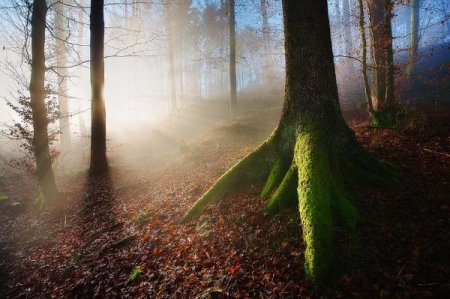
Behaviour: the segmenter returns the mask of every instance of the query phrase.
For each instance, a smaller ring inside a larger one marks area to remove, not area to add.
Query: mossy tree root
[[[208,205],[222,198],[226,194],[240,187],[244,187],[256,181],[262,181],[268,174],[272,166],[275,162],[274,148],[273,144],[274,137],[272,135],[259,147],[253,152],[238,162],[219,178],[207,192],[199,199],[193,205],[183,217],[182,222],[186,222],[189,221],[203,210]]]
[[[346,127],[342,128],[340,135],[328,135],[322,130],[305,126],[301,130],[288,134],[279,134],[279,129],[254,152],[240,161],[219,179],[189,210],[183,220],[188,221],[196,215],[208,204],[218,200],[228,192],[256,181],[267,181],[261,195],[264,199],[268,199],[266,209],[271,214],[290,206],[294,206],[297,199],[306,249],[305,254],[305,268],[307,276],[318,284],[326,280],[332,271],[334,264],[334,250],[333,231],[335,219],[344,223],[350,232],[355,232],[355,226],[359,219],[358,211],[352,204],[352,195],[346,191],[348,184],[359,185],[374,184],[384,186],[391,184],[391,180],[396,178],[396,171],[392,166],[379,162],[359,145],[353,132]]]

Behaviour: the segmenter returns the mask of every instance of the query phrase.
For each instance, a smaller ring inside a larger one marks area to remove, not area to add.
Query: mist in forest
[[[449,293],[449,243],[450,143],[450,0],[32,0],[0,0],[0,298],[173,298],[348,298],[352,297],[443,298]]]
[[[106,107],[108,150],[115,154],[130,156],[128,152],[132,147],[135,155],[145,156],[154,150],[164,153],[169,149],[176,151],[195,138],[199,138],[208,130],[229,121],[230,81],[230,25],[228,1],[199,1],[141,1],[105,2],[105,75],[104,96]],[[57,102],[63,97],[67,105],[59,107],[60,119],[50,124],[49,131],[57,132],[52,146],[68,164],[73,156],[73,166],[87,165],[89,146],[91,109],[91,92],[89,62],[89,6],[86,0],[81,0],[69,7],[50,5],[47,17],[48,31],[46,35],[46,82],[53,95],[46,97]],[[279,110],[284,95],[284,43],[282,25],[281,1],[236,1],[235,17],[236,39],[236,83],[238,108],[241,116],[256,103],[267,103]],[[395,5],[392,20],[394,59],[396,67],[396,95],[406,97],[406,102],[427,97],[426,89],[433,85],[443,89],[438,101],[448,99],[444,86],[439,83],[444,73],[442,66],[449,61],[448,47],[450,42],[449,2],[424,0],[420,5],[420,20],[417,27],[419,37],[418,44],[417,72],[428,72],[425,77],[413,84],[404,75],[410,62],[411,30],[411,6],[409,2]],[[20,95],[27,96],[31,67],[27,64],[30,54],[30,24],[25,21],[26,7],[19,1],[3,0],[0,20],[4,29],[0,34],[1,45],[1,95],[2,157],[7,160],[13,155],[30,155],[25,151],[16,151],[21,139],[9,142],[9,128],[22,120],[6,103],[18,104]],[[357,1],[329,1],[329,13],[337,78],[342,107],[365,107],[361,69],[361,36]],[[61,137],[65,134],[70,136],[70,147],[62,149]],[[369,38],[368,15],[365,11],[365,29]]]

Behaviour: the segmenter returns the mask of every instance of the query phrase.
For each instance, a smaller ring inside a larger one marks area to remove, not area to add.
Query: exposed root
[[[331,207],[332,194],[331,190],[332,184],[331,172],[328,154],[325,147],[317,139],[316,132],[301,132],[297,138],[295,153],[295,162],[298,168],[298,194],[300,218],[302,223],[303,237],[306,244],[305,257],[305,269],[307,276],[316,282],[322,281],[329,275],[331,266],[334,259],[333,232],[332,214]]]
[[[224,195],[240,187],[244,187],[256,181],[261,181],[266,177],[271,167],[274,163],[275,158],[273,154],[274,150],[273,143],[273,135],[252,153],[235,164],[231,169],[221,176],[207,192],[199,199],[195,203],[188,211],[183,218],[181,222],[186,222],[190,220],[199,213],[209,204],[221,199]]]
[[[286,174],[268,203],[266,208],[267,212],[273,214],[287,207],[296,205],[297,199],[297,194],[298,174],[297,167],[293,163]]]
[[[300,132],[284,131],[278,130],[254,152],[240,161],[227,172],[192,206],[183,219],[186,222],[196,215],[207,205],[221,198],[238,187],[266,179],[266,183],[260,197],[268,198],[267,211],[273,214],[298,202],[303,234],[303,238],[306,244],[305,259],[305,268],[307,276],[317,283],[325,281],[332,271],[334,264],[334,252],[333,230],[337,219],[345,225],[350,233],[355,232],[355,227],[360,218],[357,210],[352,203],[352,195],[346,191],[346,185],[373,185],[381,187],[392,186],[398,182],[398,176],[394,167],[378,161],[358,143],[354,134],[349,128],[343,127],[339,135],[328,135],[319,129],[304,126]]]
[[[279,157],[275,162],[267,179],[265,186],[262,191],[260,196],[264,199],[267,199],[270,195],[278,186],[282,181],[287,170],[289,166],[288,165],[287,167],[285,162],[284,164],[283,157]]]

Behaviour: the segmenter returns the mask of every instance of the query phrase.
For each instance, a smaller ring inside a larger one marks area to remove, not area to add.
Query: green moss
[[[140,266],[135,266],[137,267],[134,267],[129,276],[128,280],[131,281],[132,281],[139,277],[143,272]]]
[[[260,196],[264,199],[268,198],[273,191],[277,188],[283,179],[284,176],[287,169],[287,168],[283,162],[282,158],[281,157],[276,160],[267,180],[265,186],[262,191]]]
[[[3,201],[8,199],[8,197],[2,193],[0,193],[0,201]]]
[[[396,109],[392,109],[387,111],[383,111],[371,112],[370,115],[370,126],[376,128],[389,128],[394,127],[397,123],[397,111]]]
[[[275,192],[272,196],[266,208],[267,212],[273,214],[287,207],[295,205],[297,198],[297,185],[298,181],[297,168],[293,163],[286,173],[283,179]]]
[[[324,147],[320,142],[320,134],[314,130],[308,130],[308,131],[300,133],[297,139],[295,153],[295,162],[298,168],[298,189],[299,209],[303,232],[303,238],[306,244],[305,259],[305,269],[307,276],[315,282],[319,283],[327,278],[330,273],[333,262],[334,249],[333,242],[333,227],[331,211],[331,201],[330,186],[331,170],[329,164],[328,155]]]
[[[256,181],[260,181],[268,175],[270,169],[274,162],[274,156],[272,153],[273,149],[272,138],[273,135],[252,153],[238,162],[229,170],[219,178],[207,192],[199,199],[193,205],[183,217],[182,222],[186,222],[190,220],[204,209],[208,205],[221,199],[229,192],[231,192],[240,187],[246,186]]]
[[[379,161],[365,150],[357,141],[353,131],[344,125],[341,130],[329,135],[323,130],[302,125],[301,131],[294,134],[291,126],[286,126],[286,130],[278,129],[254,152],[237,163],[226,173],[194,204],[184,217],[183,221],[189,221],[207,205],[222,198],[225,194],[255,181],[267,180],[261,195],[264,199],[271,196],[266,208],[269,213],[275,213],[295,202],[297,197],[304,241],[306,245],[305,254],[305,269],[307,276],[318,285],[325,281],[331,273],[335,262],[335,252],[333,236],[334,220],[339,220],[344,223],[352,235],[356,230],[356,224],[361,218],[352,203],[353,196],[345,190],[348,184],[360,185],[391,186],[397,183],[398,173],[394,167]],[[289,168],[286,162],[293,160]]]

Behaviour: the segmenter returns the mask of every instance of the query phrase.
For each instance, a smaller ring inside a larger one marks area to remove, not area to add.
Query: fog
[[[230,98],[228,15],[226,1],[196,1],[155,2],[105,1],[105,79],[104,94],[107,112],[108,149],[112,158],[136,156],[145,157],[162,155],[170,151],[176,151],[193,140],[200,138],[210,129],[230,122],[228,103]],[[270,103],[266,105],[278,112],[282,104],[284,85],[284,46],[282,24],[281,0],[269,1],[264,13],[259,1],[236,1],[236,36],[238,104],[241,118],[260,103]],[[47,44],[47,83],[56,91],[58,84],[58,74],[61,69],[67,69],[67,88],[61,92],[68,98],[68,111],[61,111],[61,117],[69,119],[72,147],[65,152],[60,151],[55,166],[58,170],[60,160],[65,159],[65,169],[81,171],[88,166],[90,126],[89,13],[86,1],[81,0],[74,5],[67,7],[64,21],[65,43],[62,49],[55,49],[55,11],[49,1]],[[13,156],[30,154],[17,148],[18,140],[9,142],[8,127],[21,120],[6,102],[17,103],[17,89],[26,95],[30,69],[27,63],[29,48],[29,25],[24,20],[25,8],[14,8],[15,1],[3,0],[0,22],[3,29],[0,36],[1,45],[0,102],[0,123],[3,131],[0,151],[3,159],[8,160]],[[360,64],[356,58],[360,57],[360,34],[357,27],[357,6],[345,7],[344,1],[329,1],[329,10],[338,84],[342,106],[363,102],[363,97]],[[444,53],[449,41],[449,2],[424,0],[421,7],[420,39],[419,46],[424,52],[436,49],[434,53]],[[409,43],[409,4],[396,5],[393,26],[395,57],[400,74],[406,63]],[[66,66],[56,66],[55,57],[58,51],[65,52]],[[170,46],[173,53],[174,72],[170,77]],[[58,121],[50,125],[50,130],[58,130]],[[173,96],[176,100],[176,108],[170,103]],[[59,144],[57,139],[52,146],[58,150]],[[170,88],[173,79],[175,89]]]

